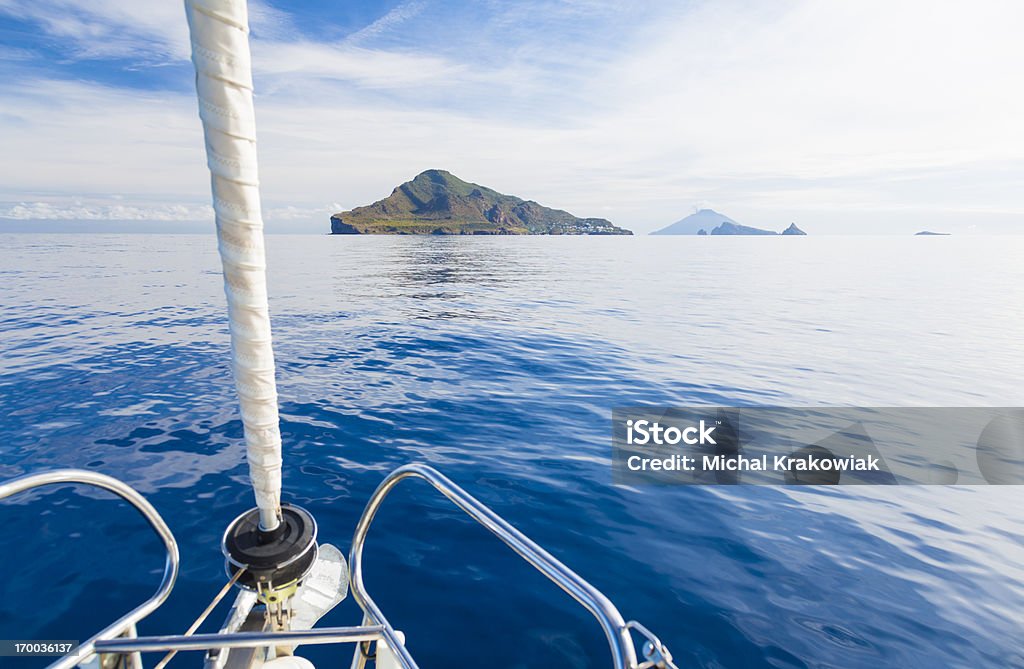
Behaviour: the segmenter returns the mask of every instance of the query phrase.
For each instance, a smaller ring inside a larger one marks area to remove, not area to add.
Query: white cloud
[[[336,205],[330,205],[306,207],[300,207],[290,205],[286,206],[265,208],[263,214],[265,219],[270,222],[307,221],[311,219],[319,219],[325,221],[333,214],[340,211],[344,208]]]
[[[20,220],[104,220],[133,221],[189,221],[212,220],[214,215],[212,206],[165,205],[161,206],[105,205],[86,204],[81,202],[71,202],[53,203],[36,201],[4,205],[0,204],[0,218]]]
[[[188,60],[190,55],[188,31],[183,2],[171,0],[88,0],[45,0],[29,2],[14,0],[0,0],[0,13],[35,23],[47,34],[61,39],[70,59],[128,58],[141,63]],[[264,37],[281,38],[295,33],[287,14],[260,1],[249,1],[249,14],[252,30]]]
[[[193,201],[208,189],[208,177],[201,170],[206,165],[195,101],[187,95],[136,91],[73,81],[37,80],[29,82],[23,81],[0,87],[0,134],[4,134],[4,158],[0,166],[0,200],[22,200],[27,193],[121,193],[127,196],[146,194],[159,200]],[[206,202],[206,195],[197,201]]]
[[[465,66],[429,55],[397,53],[363,48],[345,44],[337,45],[304,41],[282,42],[259,42],[253,47],[255,72],[277,90],[296,91],[296,79],[307,87],[304,93],[310,93],[311,80],[334,79],[365,87],[381,89],[444,85],[462,83],[463,75],[470,69]]]
[[[683,21],[653,27],[648,38],[649,48],[628,54],[599,86],[627,103],[606,119],[609,133],[620,133],[638,145],[652,147],[651,136],[659,132],[668,146],[693,152],[693,164],[705,173],[755,173],[810,177],[869,174],[887,170],[932,168],[1019,158],[1021,146],[1020,118],[1024,111],[1024,92],[1013,84],[1018,63],[1024,61],[1024,43],[1016,37],[1024,27],[1024,6],[1012,2],[942,3],[904,2],[788,3],[785,8],[754,12],[741,4],[709,3]],[[616,125],[616,116],[633,119],[635,123]]]
[[[162,204],[138,204],[124,203],[124,195],[112,194],[107,196],[91,196],[87,201],[80,198],[59,198],[56,202],[34,201],[11,203],[0,203],[0,219],[25,220],[104,221],[214,221],[214,211],[210,205]],[[263,216],[268,221],[285,223],[295,221],[326,220],[332,214],[342,210],[343,206],[336,204],[309,207],[285,206],[264,208]]]
[[[188,33],[182,3],[157,0],[92,0],[85,2],[74,0],[49,0],[34,2],[20,2],[16,0],[0,0],[0,12],[37,23],[47,34],[61,38],[68,49],[68,57],[79,58],[131,57],[144,61],[189,58]]]

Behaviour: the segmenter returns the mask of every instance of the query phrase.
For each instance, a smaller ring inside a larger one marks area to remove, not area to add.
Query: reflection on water
[[[634,405],[1024,406],[1019,306],[1024,296],[1024,244],[1014,238],[561,238],[269,237],[270,283],[286,454],[286,498],[315,512],[323,536],[345,549],[363,502],[387,470],[412,459],[434,465],[480,497],[609,594],[627,616],[642,620],[670,644],[681,666],[736,667],[1021,666],[1019,613],[1024,603],[1024,540],[1018,488],[850,488],[836,489],[615,487],[611,483],[611,408]],[[184,566],[178,590],[141,632],[183,631],[224,582],[217,546],[225,524],[251,501],[227,361],[227,335],[215,247],[211,237],[3,235],[0,329],[0,476],[59,466],[92,467],[124,479],[147,494],[180,538]],[[388,501],[367,546],[367,583],[425,667],[450,665],[446,658],[480,657],[493,667],[607,666],[605,643],[585,613],[424,487],[411,484]],[[27,496],[0,510],[9,530],[0,541],[0,568],[7,575],[0,627],[33,638],[83,637],[149,594],[161,568],[159,550],[130,512],[100,497],[63,490]],[[340,661],[337,651],[315,647],[303,652],[325,667]],[[348,601],[324,622],[351,625],[358,616]]]

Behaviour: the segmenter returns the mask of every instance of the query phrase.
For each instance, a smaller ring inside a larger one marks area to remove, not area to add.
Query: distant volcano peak
[[[724,223],[739,225],[736,221],[727,216],[709,208],[704,208],[666,227],[649,234],[654,235],[698,235],[700,230],[710,231]]]

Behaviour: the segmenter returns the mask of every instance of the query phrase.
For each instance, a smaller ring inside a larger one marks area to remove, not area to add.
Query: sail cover
[[[279,523],[282,457],[276,388],[265,272],[265,250],[259,193],[250,49],[248,38],[248,14],[245,0],[184,0],[190,31],[200,116],[204,130],[207,160],[212,180],[213,205],[229,315],[233,372],[241,407],[250,474],[263,529],[274,529]]]

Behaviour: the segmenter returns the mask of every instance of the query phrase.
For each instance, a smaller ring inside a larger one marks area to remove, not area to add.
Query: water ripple
[[[410,460],[436,465],[607,592],[628,617],[640,618],[669,643],[682,667],[1024,667],[1017,643],[1024,593],[1024,534],[1016,488],[922,488],[798,491],[767,488],[635,488],[611,486],[608,423],[612,407],[636,404],[1024,405],[1016,308],[1024,296],[1024,246],[1016,240],[963,239],[959,247],[911,245],[914,240],[811,239],[788,247],[771,240],[629,239],[360,239],[270,238],[270,279],[286,458],[285,497],[314,511],[324,536],[345,548],[364,501],[386,472]],[[227,363],[228,345],[214,245],[209,237],[4,235],[0,362],[0,477],[71,465],[117,475],[147,494],[178,535],[184,560],[179,588],[142,629],[143,633],[182,631],[224,581],[217,545],[226,522],[251,503],[239,421]],[[488,667],[605,666],[607,651],[598,629],[577,606],[422,484],[409,483],[384,505],[367,550],[369,585],[424,666],[444,666],[451,656],[487,658]],[[0,509],[8,529],[0,543],[0,569],[8,575],[0,625],[25,637],[83,637],[149,594],[160,568],[160,549],[129,510],[102,495],[61,488],[22,496]],[[352,625],[357,612],[348,601],[325,622]],[[316,647],[305,653],[324,666],[337,661],[336,652]],[[874,276],[865,276],[864,254],[871,254]]]

